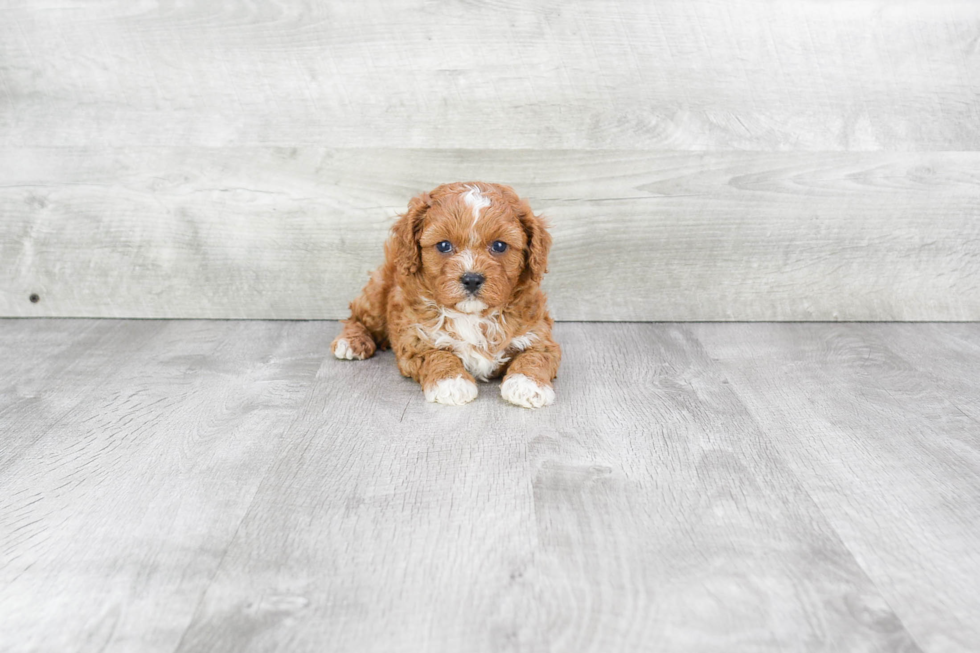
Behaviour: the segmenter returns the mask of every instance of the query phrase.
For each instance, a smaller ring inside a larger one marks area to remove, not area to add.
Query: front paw
[[[539,408],[552,404],[555,399],[555,392],[549,384],[540,385],[533,379],[523,374],[516,373],[507,376],[501,384],[501,397],[512,404],[528,408]]]
[[[449,405],[462,405],[470,402],[477,397],[478,391],[475,382],[460,375],[454,378],[445,378],[425,387],[424,394],[427,401]]]

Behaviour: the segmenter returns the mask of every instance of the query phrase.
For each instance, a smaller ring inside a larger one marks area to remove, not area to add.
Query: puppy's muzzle
[[[484,275],[478,273],[466,272],[460,278],[460,282],[466,292],[472,295],[477,294],[485,281]]]

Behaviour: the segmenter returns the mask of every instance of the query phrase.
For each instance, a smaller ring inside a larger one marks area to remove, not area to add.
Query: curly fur
[[[561,351],[551,334],[553,325],[540,284],[546,271],[551,239],[544,221],[508,186],[478,182],[446,184],[413,198],[394,226],[385,247],[385,261],[350,306],[351,314],[331,348],[338,358],[360,360],[372,356],[377,348],[393,348],[400,373],[420,382],[429,401],[458,404],[476,397],[467,384],[504,375],[503,398],[518,405],[537,408],[554,400],[552,382],[560,365]],[[481,273],[486,280],[475,295],[467,292],[460,280],[464,273]],[[491,250],[492,242],[500,240],[509,246],[503,254]],[[450,253],[440,252],[435,245],[448,240],[454,248]]]

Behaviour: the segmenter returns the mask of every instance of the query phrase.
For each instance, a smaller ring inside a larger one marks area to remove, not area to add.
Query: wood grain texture
[[[0,32],[0,143],[23,146],[316,144],[334,147],[515,148],[850,151],[867,150],[976,150],[980,144],[980,5],[953,0],[892,3],[809,0],[775,3],[763,0],[725,2],[544,1],[535,3],[402,0],[320,3],[261,0],[249,3],[110,1],[96,3],[6,0]]]
[[[556,317],[568,320],[980,320],[980,154],[980,4],[955,0],[890,3],[831,0],[639,3],[622,0],[560,2],[377,0],[349,3],[260,0],[250,3],[6,0],[0,10],[0,316],[184,317],[338,319],[377,262],[385,230],[412,194],[446,181],[475,178],[512,183],[555,221],[556,248],[549,285]]]
[[[980,353],[980,338],[977,333],[978,327],[974,322],[968,324],[935,326],[925,331],[916,329],[904,324],[883,324],[870,332],[878,342],[913,367],[919,375],[927,375],[929,382],[941,384],[943,396],[948,403],[943,409],[953,414],[960,413],[980,423],[980,378],[972,373],[976,366],[976,360]]]
[[[427,404],[415,383],[398,376],[390,352],[359,363],[333,360],[327,350],[337,323],[0,320],[0,348],[66,341],[38,358],[47,380],[35,382],[33,403],[4,388],[0,433],[16,418],[37,436],[0,476],[0,649],[10,652],[71,649],[117,651],[658,651],[975,651],[980,645],[976,591],[980,472],[976,421],[952,408],[960,392],[979,383],[980,331],[973,325],[804,325],[558,324],[555,331],[566,352],[555,406],[537,412],[518,409],[499,399],[499,383],[482,384],[476,402],[457,408]],[[938,360],[960,361],[946,376],[895,354],[915,338]],[[112,340],[122,355],[108,374]]]
[[[980,153],[711,153],[606,151],[397,150],[393,149],[258,148],[7,148],[0,156],[0,266],[0,316],[165,317],[339,319],[381,258],[386,231],[412,195],[448,180],[479,178],[512,184],[552,221],[555,244],[546,285],[555,317],[565,320],[980,320]],[[27,300],[32,292],[42,297],[36,305]]]
[[[980,591],[980,423],[976,416],[976,391],[980,382],[980,327],[973,325],[851,325],[843,328],[824,325],[730,325],[722,330],[706,324],[691,327],[762,429],[781,436],[774,439],[777,451],[787,461],[888,603],[925,651],[968,651],[980,644]],[[891,349],[897,342],[901,357]],[[972,386],[970,397],[961,391]]]
[[[299,323],[188,323],[136,322],[113,324],[114,347],[80,347],[101,324],[88,325],[72,351],[53,352],[45,364],[61,363],[67,372],[35,387],[36,398],[2,414],[3,450],[29,439],[33,444],[3,468],[0,491],[0,650],[11,651],[98,650],[102,651],[173,650],[271,460],[269,456],[309,388],[300,380],[313,374],[320,361],[322,327]],[[5,322],[3,335],[20,330],[44,333],[52,323]],[[110,376],[94,372],[89,379],[79,373],[87,366],[106,368],[119,361]],[[60,414],[47,406],[68,406]]]
[[[3,442],[0,448],[0,477],[44,435],[44,430],[67,419],[105,383],[133,361],[140,365],[139,353],[142,347],[154,338],[158,326],[112,321],[85,321],[63,320],[51,323],[43,329],[7,329],[0,345],[2,393],[0,397],[0,421],[3,425]]]
[[[178,651],[316,651],[326,641],[334,651],[679,651],[784,650],[813,639],[824,650],[918,650],[913,642],[797,483],[724,386],[704,377],[704,361],[676,331],[630,326],[598,328],[573,325],[558,331],[569,354],[557,386],[562,407],[555,411],[519,412],[501,402],[497,383],[482,385],[474,415],[424,403],[416,385],[394,377],[390,354],[361,365],[323,365],[314,401],[261,487]],[[623,343],[640,340],[643,350],[624,357]],[[640,379],[633,387],[602,379]]]

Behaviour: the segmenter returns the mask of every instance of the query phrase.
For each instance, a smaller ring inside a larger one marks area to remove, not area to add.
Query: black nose
[[[484,283],[485,279],[484,275],[477,273],[467,272],[460,277],[460,281],[466,291],[472,294],[476,293]]]

